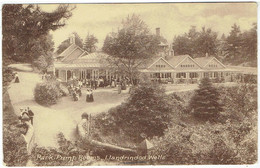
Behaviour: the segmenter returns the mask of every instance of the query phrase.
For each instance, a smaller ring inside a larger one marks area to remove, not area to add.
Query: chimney
[[[156,28],[156,35],[159,36],[160,36],[160,28]]]
[[[73,44],[75,44],[75,35],[73,33],[70,37],[70,42],[71,46]]]

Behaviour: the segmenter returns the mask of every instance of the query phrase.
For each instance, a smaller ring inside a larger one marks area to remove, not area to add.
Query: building
[[[241,76],[242,72],[237,69],[227,67],[216,58],[214,57],[210,57],[206,52],[206,55],[202,57],[197,58],[193,58],[188,55],[179,55],[175,56],[172,47],[164,42],[165,43],[161,42],[159,46],[161,47],[160,52],[157,57],[153,59],[144,67],[140,71],[144,73],[149,76],[152,81],[159,81],[163,83],[169,83],[167,82],[176,83],[191,83],[198,82],[201,78],[208,77],[213,80],[226,82],[230,81],[241,80]],[[156,35],[160,37],[160,30],[158,27],[156,30]]]
[[[140,72],[150,77],[151,81],[158,81],[164,83],[193,83],[198,82],[201,78],[208,77],[213,80],[226,82],[229,81],[241,80],[241,72],[237,69],[227,67],[217,59],[208,55],[194,59],[188,55],[181,55],[175,56],[172,47],[167,44],[168,43],[164,41],[159,44],[160,49],[158,55],[140,68]],[[57,57],[57,59],[54,64],[55,71],[55,75],[62,81],[67,82],[70,78],[85,79],[94,79],[102,77],[104,79],[110,80],[111,78],[120,79],[122,75],[117,74],[115,68],[111,67],[105,60],[109,56],[103,53],[98,52],[89,54],[75,44],[75,38],[73,35],[70,39],[71,45]],[[158,27],[156,30],[156,35],[160,36],[160,30]]]
[[[98,52],[89,54],[81,48],[75,44],[75,37],[71,35],[70,40],[71,45],[66,49],[59,55],[56,58],[54,64],[54,68],[55,76],[61,80],[62,82],[66,82],[71,79],[75,78],[80,79],[91,79],[93,80],[98,78],[109,79],[116,76],[113,69],[104,61],[108,55]]]

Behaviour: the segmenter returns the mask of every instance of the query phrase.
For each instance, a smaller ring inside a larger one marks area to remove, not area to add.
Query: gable
[[[194,69],[198,69],[202,68],[190,57],[188,57],[186,58],[177,65],[176,64],[176,69],[188,69],[186,70]]]
[[[73,61],[83,54],[85,52],[83,51],[79,48],[76,48],[76,49],[72,51],[68,56],[67,54],[67,58],[66,56],[62,61],[63,62],[68,62],[68,63]]]
[[[160,58],[157,60],[152,64],[148,67],[148,69],[157,70],[167,70],[172,69],[174,68],[170,65],[169,64],[167,61],[162,58]]]
[[[204,67],[204,68],[211,69],[221,69],[225,68],[225,66],[215,58],[214,58],[208,62]]]

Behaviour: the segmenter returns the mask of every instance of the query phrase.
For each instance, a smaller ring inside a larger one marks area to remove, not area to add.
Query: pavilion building
[[[175,56],[172,47],[162,41],[159,45],[161,47],[160,52],[157,56],[146,63],[139,68],[140,72],[149,76],[152,81],[158,81],[168,83],[191,83],[198,82],[201,78],[208,77],[211,79],[221,80],[224,82],[239,80],[241,76],[241,72],[237,69],[227,67],[216,58],[208,56],[208,53],[205,57],[193,58],[188,55],[179,55]],[[109,56],[106,54],[99,52],[89,54],[89,53],[85,51],[75,44],[75,38],[73,35],[70,39],[71,45],[60,54],[56,59],[54,66],[55,76],[61,80],[61,81],[66,82],[70,79],[74,78],[81,79],[95,79],[101,77],[108,80],[112,78],[116,79],[121,77],[120,73],[116,73],[115,67],[112,67],[105,61]],[[160,37],[160,30],[158,27],[156,30],[156,34]]]

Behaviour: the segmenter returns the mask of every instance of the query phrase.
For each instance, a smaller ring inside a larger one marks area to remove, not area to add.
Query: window
[[[209,73],[208,72],[204,72],[204,77],[209,77]]]
[[[157,68],[165,68],[165,65],[156,65]]]
[[[171,78],[171,73],[166,73],[166,78]]]
[[[177,73],[176,76],[176,78],[186,78],[186,73]]]
[[[214,72],[214,78],[217,78],[218,76],[218,72]]]
[[[189,74],[190,78],[198,78],[198,73],[194,72],[192,72]]]

